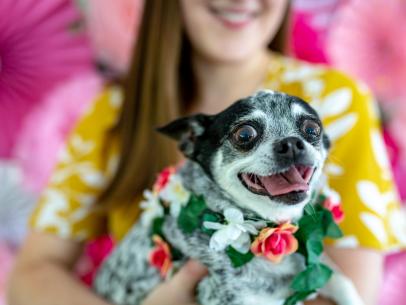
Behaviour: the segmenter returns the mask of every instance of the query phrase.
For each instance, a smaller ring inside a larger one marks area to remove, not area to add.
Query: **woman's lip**
[[[216,18],[222,22],[226,27],[233,29],[240,29],[250,24],[254,20],[257,15],[255,11],[250,10],[236,9],[221,9],[211,8],[210,10]]]

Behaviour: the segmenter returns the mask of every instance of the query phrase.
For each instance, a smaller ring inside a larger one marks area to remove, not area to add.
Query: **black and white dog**
[[[238,209],[247,218],[280,223],[288,220],[295,221],[302,216],[305,205],[310,201],[311,193],[318,188],[323,166],[328,152],[329,142],[316,111],[299,98],[272,91],[260,91],[253,95],[238,101],[217,115],[196,115],[179,119],[160,129],[161,132],[177,140],[180,148],[187,160],[177,173],[186,189],[195,194],[203,195],[208,208],[214,212],[221,213],[230,208]],[[224,251],[215,252],[210,246],[210,236],[199,231],[186,235],[178,228],[176,218],[169,214],[166,218],[162,229],[168,241],[187,257],[199,260],[209,268],[209,275],[198,285],[197,298],[200,305],[281,305],[291,292],[289,286],[294,276],[304,269],[304,258],[295,253],[286,257],[277,265],[261,257],[256,257],[240,268],[234,268]],[[159,272],[148,264],[148,256],[152,248],[149,225],[138,223],[103,265],[95,281],[95,290],[113,303],[121,305],[137,305],[162,281]],[[359,305],[363,304],[351,281],[337,270],[319,293],[333,300],[340,305]]]

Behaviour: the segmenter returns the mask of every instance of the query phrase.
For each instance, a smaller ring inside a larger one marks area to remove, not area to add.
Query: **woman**
[[[32,218],[32,230],[23,248],[11,281],[10,305],[34,305],[77,304],[100,305],[107,304],[77,282],[71,271],[86,240],[107,232],[120,239],[138,216],[140,195],[144,189],[150,186],[157,172],[164,167],[178,161],[179,156],[171,143],[155,133],[153,129],[181,115],[196,112],[214,113],[220,111],[242,96],[247,96],[258,88],[265,87],[300,96],[317,106],[332,137],[334,147],[328,169],[330,185],[340,193],[347,216],[342,225],[346,236],[341,243],[360,247],[347,249],[329,248],[328,252],[337,265],[353,280],[366,304],[374,304],[381,273],[382,257],[379,251],[395,245],[394,236],[384,230],[377,234],[367,226],[372,218],[384,228],[388,225],[387,218],[375,213],[363,201],[365,182],[388,194],[395,194],[384,154],[376,158],[373,148],[373,138],[379,142],[378,124],[369,93],[341,73],[288,59],[269,51],[269,45],[279,52],[283,42],[288,0],[149,0],[145,4],[143,20],[131,70],[124,91],[124,104],[120,103],[120,89],[111,86],[101,95],[77,126],[61,156],[60,162]],[[157,288],[145,301],[144,305],[194,304],[193,292],[196,284],[205,274],[205,269],[196,262],[189,262],[173,279]],[[385,201],[385,216],[396,206],[395,196],[381,196]],[[329,301],[318,299],[311,304],[333,304]]]

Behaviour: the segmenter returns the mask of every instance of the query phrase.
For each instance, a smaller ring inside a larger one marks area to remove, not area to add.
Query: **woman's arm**
[[[8,294],[10,305],[107,305],[107,303],[93,293],[76,279],[71,270],[82,250],[82,246],[80,243],[59,238],[50,234],[40,233],[31,233],[27,239],[20,253],[14,270],[10,279],[10,284]]]
[[[352,280],[365,303],[365,305],[376,305],[377,303],[380,289],[383,266],[383,255],[376,251],[363,249],[340,249],[332,247],[327,247],[326,251],[328,255],[336,264],[340,268],[342,272]],[[330,301],[319,299],[310,302],[306,302],[306,305],[330,305],[335,304]]]
[[[81,252],[82,244],[43,233],[31,233],[22,248],[10,280],[10,285],[8,293],[10,305],[109,305],[77,280],[71,271]],[[207,269],[195,261],[190,261],[170,280],[160,285],[148,296],[142,305],[194,305],[196,284],[207,274]]]

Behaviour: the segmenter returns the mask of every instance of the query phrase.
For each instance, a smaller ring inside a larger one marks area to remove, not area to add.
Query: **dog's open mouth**
[[[314,172],[314,168],[309,166],[299,165],[293,165],[285,171],[267,176],[261,176],[251,173],[243,173],[239,174],[239,177],[245,187],[250,191],[256,194],[265,195],[272,197],[286,195],[292,193],[305,193],[309,188],[309,184]]]

